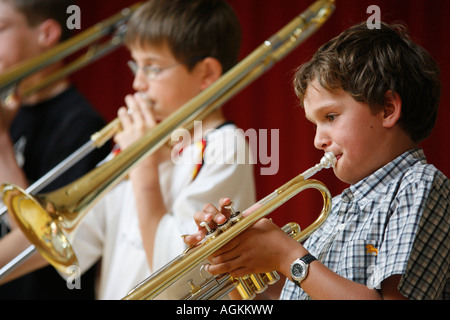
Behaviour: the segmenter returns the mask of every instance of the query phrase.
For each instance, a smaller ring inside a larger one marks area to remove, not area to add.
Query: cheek
[[[173,101],[176,101],[179,107],[180,107],[196,96],[201,91],[196,84],[196,83],[191,80],[182,78],[175,82],[169,84],[171,87],[170,91],[170,95]]]
[[[196,92],[191,90],[185,85],[181,85],[171,82],[166,83],[160,83],[156,88],[155,86],[153,92],[157,97],[158,102],[166,115],[170,114],[177,110],[185,104],[191,99],[195,96]]]
[[[376,142],[377,132],[378,125],[375,118],[369,116],[361,115],[357,115],[344,121],[345,125],[342,125],[338,131],[340,134],[340,138],[347,149],[348,148],[352,148],[354,152],[358,150],[363,150],[370,147]]]
[[[348,183],[354,183],[365,177],[367,174],[367,168],[371,168],[371,162],[375,153],[380,146],[376,138],[377,135],[375,127],[366,122],[365,126],[363,121],[362,124],[348,129],[340,138],[339,143],[342,149],[344,155],[338,164],[335,172],[337,177]]]
[[[12,66],[39,54],[35,46],[32,45],[34,42],[23,37],[15,36],[11,33],[0,38],[0,73]]]
[[[0,72],[3,72],[10,67],[19,62],[23,59],[23,51],[17,41],[12,39],[12,40],[4,39],[4,37],[0,37]]]

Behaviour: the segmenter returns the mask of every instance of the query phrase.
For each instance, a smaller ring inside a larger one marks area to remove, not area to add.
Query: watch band
[[[299,259],[305,262],[307,264],[309,264],[316,260],[317,260],[314,256],[310,254],[306,254],[306,255]]]

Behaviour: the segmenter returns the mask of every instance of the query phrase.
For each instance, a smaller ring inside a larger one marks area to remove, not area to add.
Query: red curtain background
[[[279,144],[271,139],[278,155],[279,169],[276,175],[260,175],[260,167],[268,167],[258,162],[255,169],[258,197],[262,197],[299,173],[317,163],[323,153],[313,147],[314,129],[304,118],[303,110],[299,107],[292,88],[291,81],[294,69],[309,58],[319,46],[355,23],[367,20],[370,15],[366,11],[371,4],[380,7],[382,20],[388,22],[402,22],[407,25],[414,40],[427,49],[441,66],[442,94],[439,117],[433,133],[429,139],[422,144],[429,161],[450,177],[449,151],[448,146],[450,121],[450,95],[447,89],[450,83],[449,48],[450,30],[447,19],[450,12],[450,2],[445,0],[336,0],[336,10],[330,20],[318,31],[288,56],[231,100],[224,108],[227,117],[245,130],[279,129]],[[75,74],[72,79],[108,121],[115,118],[118,107],[122,105],[125,95],[132,92],[131,84],[132,78],[126,65],[129,55],[126,49],[122,48]],[[310,5],[314,0],[229,0],[240,18],[243,32],[242,58],[248,54]],[[322,201],[317,191],[305,191],[285,204],[270,216],[280,226],[289,221],[297,221],[304,228],[314,220],[321,208]],[[114,1],[102,0],[78,0],[81,11],[81,31],[136,2],[131,0]],[[315,177],[325,183],[334,196],[347,186],[336,179],[331,170],[318,173]],[[216,203],[218,199],[211,199],[211,203]],[[272,162],[276,160],[275,156],[271,155]]]

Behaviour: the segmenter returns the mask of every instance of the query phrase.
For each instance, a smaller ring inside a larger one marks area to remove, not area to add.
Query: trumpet
[[[193,125],[194,121],[201,119],[216,109],[267,70],[306,39],[326,21],[334,10],[334,0],[318,0],[283,28],[215,82],[164,120],[153,129],[110,161],[103,164],[77,180],[66,186],[52,192],[44,194],[32,195],[14,184],[4,184],[1,188],[5,205],[23,232],[45,259],[62,273],[70,272],[70,266],[78,265],[77,259],[69,240],[73,235],[80,221],[95,204],[99,200],[124,178],[127,174],[147,156],[166,143],[174,130]]]
[[[232,213],[229,220],[215,230],[209,230],[204,240],[197,245],[188,249],[165,266],[132,289],[123,300],[145,299],[184,300],[214,300],[221,299],[236,288],[243,300],[253,299],[257,293],[262,293],[268,286],[278,281],[279,275],[274,271],[261,274],[252,274],[242,278],[235,278],[226,274],[213,276],[206,271],[208,263],[207,258],[225,244],[237,236],[262,218],[269,214],[294,196],[306,189],[311,188],[317,189],[322,195],[324,204],[321,212],[314,222],[301,232],[297,223],[286,224],[282,229],[296,241],[301,242],[307,238],[325,222],[331,209],[331,196],[324,184],[316,180],[306,180],[322,169],[334,167],[337,158],[331,153],[326,153],[318,164],[302,173],[280,187],[248,209],[241,213],[230,208]],[[258,208],[247,215],[244,213],[256,207]]]

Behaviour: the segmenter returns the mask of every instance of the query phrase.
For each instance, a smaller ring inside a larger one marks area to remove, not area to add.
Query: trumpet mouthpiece
[[[322,158],[320,162],[323,168],[327,168],[334,167],[335,165],[337,160],[335,156],[332,152],[326,152],[324,156]]]

